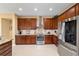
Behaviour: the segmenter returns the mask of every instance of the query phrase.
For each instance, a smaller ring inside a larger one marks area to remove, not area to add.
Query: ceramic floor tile
[[[59,56],[57,51],[57,47],[54,45],[15,45],[17,46],[13,46],[12,51],[12,55],[15,56]]]

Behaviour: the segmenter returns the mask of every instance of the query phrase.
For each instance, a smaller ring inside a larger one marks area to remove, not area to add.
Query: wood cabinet
[[[65,21],[65,19],[67,19],[76,15],[76,9],[77,8],[73,7],[69,9],[63,13],[58,17],[60,19],[58,20],[62,22]]]
[[[18,35],[20,36],[16,35],[16,43],[17,45],[22,44],[36,44],[36,35]]]
[[[12,41],[9,41],[0,45],[0,56],[12,56]]]
[[[57,36],[51,35],[45,35],[45,44],[58,44],[58,40]]]
[[[58,18],[54,19],[52,19],[52,25],[53,29],[58,29]]]
[[[18,29],[21,30],[32,29],[36,29],[36,18],[18,18],[18,22],[17,20],[18,24],[17,22],[18,26]]]
[[[16,44],[25,44],[26,42],[25,35],[21,35],[23,36],[17,36],[15,37],[16,41]]]
[[[18,18],[17,24],[18,26],[19,31],[20,30],[25,29],[25,19],[22,19]]]
[[[58,42],[58,37],[54,35],[53,36],[53,42],[52,40],[53,44],[56,44],[57,46]]]
[[[26,42],[26,44],[36,44],[36,36],[34,35],[30,35],[32,36],[25,36]]]
[[[44,18],[44,28],[47,29],[52,29],[52,18]]]
[[[57,29],[58,27],[58,19],[48,18],[44,18],[44,29]]]
[[[31,25],[30,24],[31,29],[36,29],[36,27],[37,23],[36,18],[32,18],[30,21]]]
[[[61,14],[59,15],[58,20],[62,22],[66,20],[64,19],[67,19],[71,17],[79,15],[79,3],[75,4],[75,5],[71,7],[67,10]]]
[[[66,20],[66,14],[64,13],[62,14],[58,17],[59,22],[60,21],[63,22],[64,20],[65,18]]]
[[[52,35],[45,35],[45,44],[52,44],[52,39],[53,39]]]
[[[72,7],[65,12],[66,16],[66,18],[70,18],[71,17],[76,16],[76,6],[74,6]]]
[[[32,35],[30,38],[31,44],[36,44],[36,36]]]
[[[76,15],[79,15],[79,3],[77,4],[76,5]]]

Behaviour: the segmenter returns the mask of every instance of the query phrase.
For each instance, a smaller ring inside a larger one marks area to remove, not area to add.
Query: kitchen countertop
[[[0,40],[0,45],[12,40],[13,39],[9,39],[7,40]]]
[[[17,36],[24,35],[37,35],[35,34],[16,34]]]
[[[29,36],[27,35],[32,35],[34,34],[15,34],[18,36],[26,35]],[[56,34],[43,34],[44,36],[47,35],[52,35],[59,36]],[[35,35],[38,36],[36,34],[33,35]]]
[[[27,30],[21,30],[21,34],[19,34],[18,30],[17,30],[15,35],[19,36],[19,35],[36,35],[36,36],[40,34],[43,34],[43,35],[55,35],[55,36],[58,36],[58,33],[55,33],[58,32],[58,30],[42,30],[42,32],[38,30],[30,30],[30,31],[27,31]],[[55,32],[56,31],[56,32]],[[48,33],[49,32],[49,33]]]

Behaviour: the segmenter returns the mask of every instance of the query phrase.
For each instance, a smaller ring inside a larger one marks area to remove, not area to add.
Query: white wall
[[[13,13],[0,13],[0,37],[2,35],[1,32],[1,25],[2,27],[1,22],[2,18],[7,19],[11,19],[12,21],[12,40],[13,38],[12,42],[14,46],[15,44],[15,34],[16,26],[16,22],[17,16]],[[5,27],[5,29],[6,29],[6,28]]]
[[[1,36],[3,40],[12,39],[12,29],[11,28],[12,22],[11,21],[13,20],[7,19],[2,19],[1,22],[1,26],[2,24],[1,29],[1,35],[3,36]]]

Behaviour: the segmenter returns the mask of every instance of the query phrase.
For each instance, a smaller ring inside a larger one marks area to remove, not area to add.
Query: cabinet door
[[[36,18],[26,18],[25,25],[26,28],[24,29],[36,29]]]
[[[24,35],[22,36],[16,36],[16,44],[26,44],[25,41],[25,36]]]
[[[45,44],[52,44],[52,37],[49,35],[45,35]]]
[[[36,42],[36,36],[34,35],[29,35],[27,36],[26,37],[26,44],[35,44]]]
[[[25,35],[21,36],[20,40],[21,42],[21,44],[26,44],[26,42]]]
[[[58,44],[58,40],[57,36],[51,35],[45,35],[45,44]]]
[[[18,29],[21,30],[32,29],[36,29],[36,18],[18,18]]]
[[[45,29],[49,29],[49,23],[50,21],[45,18],[44,19],[44,27]]]
[[[36,29],[36,18],[32,18],[30,22],[30,24],[31,26],[30,25],[31,29]]]
[[[67,11],[66,12],[66,17],[68,18],[72,17],[76,15],[76,7],[75,6],[71,8]]]
[[[16,44],[20,44],[21,43],[20,38],[21,37],[17,36],[15,37],[16,41]]]
[[[52,19],[52,25],[53,29],[58,29],[58,19]]]
[[[26,44],[30,44],[31,42],[31,40],[29,36],[25,36],[26,42]]]
[[[18,18],[18,29],[21,30],[25,29],[25,19],[22,19]]]
[[[36,37],[37,36],[33,35],[31,37],[31,44],[36,44]]]
[[[44,18],[44,28],[47,29],[53,29],[52,24],[52,18]]]
[[[68,18],[66,17],[66,13],[63,14],[58,17],[58,19],[61,23],[62,22],[66,19],[64,18]]]
[[[79,15],[79,3],[77,4],[76,5],[76,15]]]
[[[58,37],[53,35],[52,38],[53,38],[52,43],[54,44],[58,44]]]

